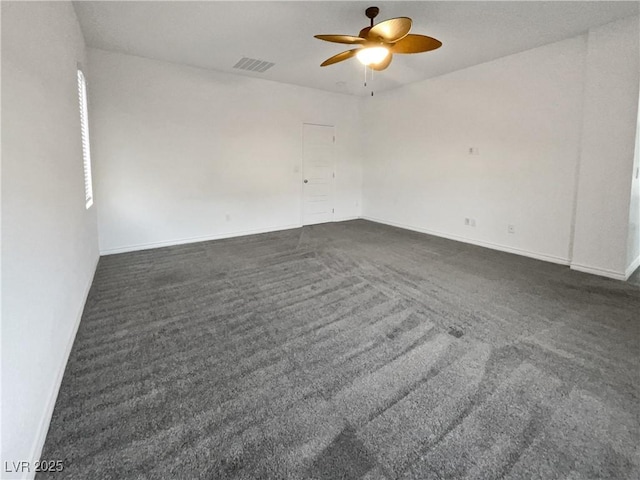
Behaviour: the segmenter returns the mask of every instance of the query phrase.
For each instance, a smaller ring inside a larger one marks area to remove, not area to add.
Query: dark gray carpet
[[[363,221],[354,221],[101,258],[54,412],[42,459],[63,459],[65,472],[38,478],[111,479],[147,478],[402,479],[639,479],[640,287],[575,272],[564,267]]]

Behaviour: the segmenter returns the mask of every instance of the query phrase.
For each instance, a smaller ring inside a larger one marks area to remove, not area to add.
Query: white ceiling
[[[583,33],[589,28],[639,13],[639,1],[621,2],[540,2],[376,1],[365,2],[285,1],[232,2],[228,1],[192,2],[186,1],[163,2],[109,1],[73,2],[87,43],[93,47],[226,72],[343,93],[359,95],[369,92],[363,87],[364,69],[355,58],[322,69],[319,65],[325,59],[350,47],[313,39],[313,34],[334,33],[357,35],[360,29],[369,24],[363,10],[372,5],[380,7],[379,21],[398,16],[407,16],[413,19],[412,32],[431,36],[443,41],[443,46],[436,51],[412,55],[395,55],[391,66],[383,72],[375,73],[373,84],[377,92],[436,76]],[[232,68],[242,56],[274,62],[275,66],[263,73],[244,71]]]

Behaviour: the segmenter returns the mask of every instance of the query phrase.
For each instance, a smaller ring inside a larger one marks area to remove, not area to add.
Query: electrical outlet
[[[464,221],[464,225],[468,225],[466,226],[470,225],[470,220],[469,218],[465,218]]]
[[[479,155],[479,151],[478,147],[469,147],[469,152],[468,150],[469,155]]]
[[[226,216],[225,217],[227,222],[231,221],[231,216],[230,214],[226,214]]]
[[[515,234],[515,225],[508,225],[508,233],[511,234]]]
[[[470,226],[474,227],[476,226],[476,222],[475,219],[471,218],[470,221]]]

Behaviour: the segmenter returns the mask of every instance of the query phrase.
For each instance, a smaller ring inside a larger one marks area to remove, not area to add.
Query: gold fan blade
[[[368,39],[371,40],[381,41],[387,43],[392,43],[397,42],[406,36],[409,32],[413,21],[407,17],[399,17],[397,18],[393,18],[379,23],[371,28],[368,33]]]
[[[322,67],[334,64],[348,59],[353,57],[359,49],[354,49],[345,51],[331,57],[324,61],[321,65]]]
[[[422,35],[414,34],[409,34],[390,47],[391,53],[407,54],[424,52],[434,50],[438,48],[442,45],[442,42],[434,38]]]
[[[385,59],[377,64],[370,64],[369,67],[377,71],[381,71],[387,68],[390,64],[392,60],[392,53],[390,52],[385,58]]]
[[[348,44],[358,44],[363,43],[367,40],[364,38],[347,35],[315,35],[314,37],[322,40],[335,43]]]

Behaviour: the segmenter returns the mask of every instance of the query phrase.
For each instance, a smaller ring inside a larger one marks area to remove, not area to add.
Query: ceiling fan
[[[379,7],[372,6],[365,10],[365,15],[370,19],[371,25],[362,29],[357,36],[343,35],[315,35],[315,38],[330,42],[359,46],[356,48],[342,52],[329,58],[322,63],[323,67],[343,61],[356,56],[361,63],[375,70],[380,71],[386,69],[391,62],[393,54],[406,54],[426,52],[439,48],[442,44],[439,40],[423,35],[409,34],[413,21],[407,17],[400,17],[386,20],[374,25],[374,18],[379,14]]]

